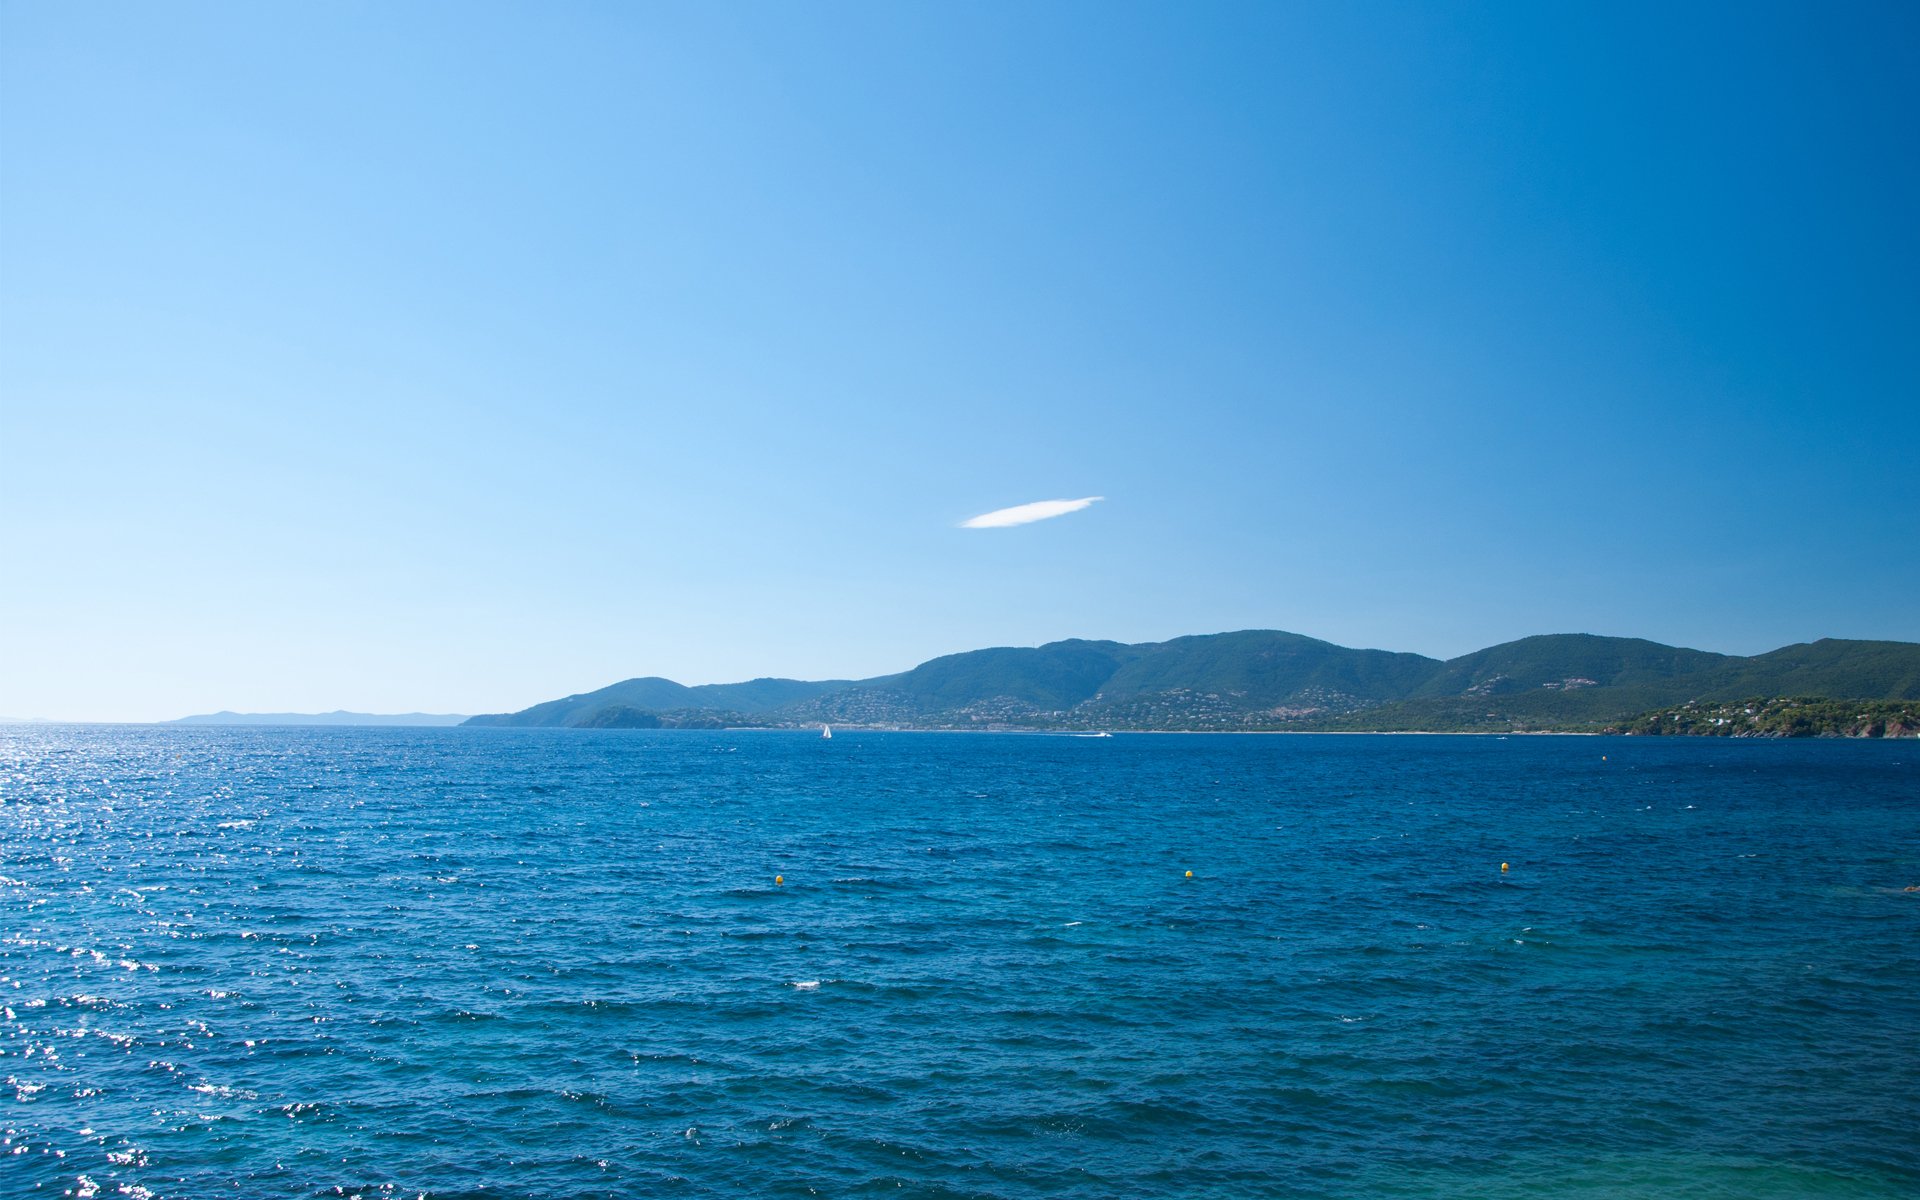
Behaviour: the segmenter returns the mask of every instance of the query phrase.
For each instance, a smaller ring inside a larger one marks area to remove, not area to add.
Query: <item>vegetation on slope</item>
[[[572,722],[572,727],[610,729],[719,729],[756,724],[755,719],[743,714],[716,710],[690,709],[651,712],[624,705],[611,705],[593,711]]]
[[[1733,661],[1722,655],[1635,639],[1578,634],[1537,635],[1491,647],[1445,662],[1413,691],[1409,697],[1495,696],[1539,690],[1572,692],[1590,688],[1668,689],[1674,680],[1699,676]]]
[[[909,728],[1018,729],[1593,731],[1622,728],[1651,714],[1750,696],[1804,696],[1827,700],[1920,701],[1920,644],[1829,639],[1743,659],[1633,639],[1560,634],[1521,639],[1442,663],[1416,655],[1353,649],[1278,631],[1245,631],[1137,645],[1075,639],[1032,648],[997,648],[935,658],[903,674],[857,683],[768,680],[687,688],[668,680],[643,677],[506,715],[475,718],[471,724],[646,727],[645,714],[661,718],[662,726],[729,723],[788,726],[825,722]]]
[[[1192,694],[1232,697],[1239,708],[1271,708],[1322,699],[1355,707],[1405,696],[1442,665],[1435,660],[1412,654],[1350,649],[1299,635],[1274,631],[1242,632],[1179,638],[1150,647],[1117,671],[1098,689],[1104,703],[1116,704],[1183,690]]]
[[[1094,696],[1115,671],[1139,655],[1139,649],[1114,642],[1073,639],[1031,648],[994,648],[940,657],[885,681],[887,690],[906,696],[922,711],[941,711],[984,700],[1014,699],[1041,711],[1067,709]]]
[[[1740,737],[1920,737],[1920,703],[1909,701],[1865,701],[1799,697],[1770,699],[1757,698],[1725,703],[1692,703],[1638,715],[1607,730],[1632,735],[1678,735]]]
[[[626,719],[616,715],[598,716],[608,710],[630,709],[638,712],[667,713],[701,710],[734,714],[764,712],[852,686],[846,681],[813,682],[765,678],[739,683],[688,687],[660,677],[645,677],[626,680],[592,692],[541,703],[515,713],[475,716],[464,723],[472,725],[551,727],[608,727],[605,722]]]
[[[1815,642],[1792,645],[1747,659],[1730,659],[1703,694],[1716,699],[1732,699],[1759,694],[1774,696],[1859,696],[1895,700],[1920,700],[1920,654],[1913,643],[1824,639]]]

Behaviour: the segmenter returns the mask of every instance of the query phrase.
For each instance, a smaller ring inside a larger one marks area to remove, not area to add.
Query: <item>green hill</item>
[[[507,714],[472,718],[479,725],[636,727],[744,724],[787,726],[824,722],[919,728],[1286,730],[1596,730],[1621,727],[1657,710],[1750,697],[1893,701],[1920,700],[1920,644],[1826,639],[1751,657],[1730,656],[1633,639],[1570,633],[1527,637],[1443,662],[1413,654],[1349,648],[1291,633],[1251,630],[1132,645],[1074,639],[1028,648],[1000,647],[939,657],[900,674],[858,682],[766,679],[689,688],[661,678],[640,678]]]
[[[1649,731],[1661,725],[1652,712],[1669,707],[1766,697],[1798,697],[1804,702],[1823,700],[1905,701],[1920,698],[1920,646],[1911,643],[1822,640],[1745,658],[1675,648],[1641,640],[1555,635],[1525,639],[1454,659],[1412,699],[1372,708],[1327,726],[1331,728],[1389,730],[1604,729],[1630,726]]]
[[[1755,695],[1920,700],[1920,656],[1912,643],[1826,639],[1811,643],[1796,644],[1750,658],[1730,660],[1706,694],[1716,699],[1738,699]]]
[[[1676,679],[1699,675],[1730,661],[1724,655],[1673,647],[1645,640],[1580,634],[1537,635],[1494,646],[1447,661],[1410,694],[1417,697],[1509,694],[1537,689],[1574,690],[1597,687],[1620,688],[1664,688]]]
[[[1300,635],[1275,631],[1245,631],[1185,637],[1147,647],[1099,689],[1106,701],[1117,702],[1179,690],[1235,697],[1251,708],[1310,701],[1318,697],[1338,697],[1358,702],[1378,702],[1407,694],[1441,664],[1417,654],[1351,649]]]
[[[850,686],[849,680],[810,681],[763,677],[740,683],[700,685],[687,689],[693,702],[684,707],[699,709],[729,710],[742,713],[757,713],[802,701],[809,698]]]
[[[906,696],[923,711],[938,712],[984,701],[1014,699],[1040,710],[1068,709],[1094,696],[1119,668],[1140,656],[1138,648],[1107,641],[1075,640],[1047,644],[1036,648],[995,648],[944,656],[929,661],[901,675],[878,681],[876,685]]]
[[[603,710],[627,710],[628,714],[707,710],[754,714],[789,705],[849,686],[848,681],[809,682],[765,677],[741,683],[689,687],[657,676],[630,679],[590,692],[541,703],[515,713],[477,716],[466,720],[465,725],[539,727],[604,726],[624,720],[620,727],[635,727],[633,715],[602,714]]]

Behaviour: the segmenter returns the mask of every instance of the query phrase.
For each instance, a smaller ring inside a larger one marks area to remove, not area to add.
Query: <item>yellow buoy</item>
[[[1185,872],[1185,878],[1189,878],[1189,879],[1193,877],[1193,873],[1190,869]]]
[[[1500,871],[1505,874],[1509,869],[1509,864],[1503,861],[1500,865]]]
[[[776,885],[779,886],[784,884],[784,877],[781,875],[776,875],[775,880]]]

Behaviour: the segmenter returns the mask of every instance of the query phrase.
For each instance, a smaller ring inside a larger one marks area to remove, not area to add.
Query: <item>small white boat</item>
[[[832,735],[830,726],[823,724],[821,737],[824,739],[831,739]]]

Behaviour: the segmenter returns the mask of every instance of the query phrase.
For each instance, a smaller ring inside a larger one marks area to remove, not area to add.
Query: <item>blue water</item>
[[[681,1196],[1880,1197],[1920,1195],[1920,895],[1920,748],[1920,744],[1552,738],[913,735],[584,731],[55,728],[0,731],[0,1196],[487,1197]]]

